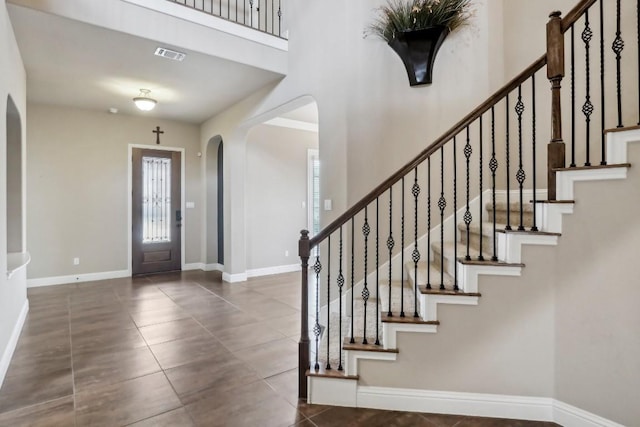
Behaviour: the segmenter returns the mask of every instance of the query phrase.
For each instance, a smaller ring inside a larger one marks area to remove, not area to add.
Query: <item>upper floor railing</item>
[[[221,18],[252,28],[256,30],[282,38],[286,38],[283,26],[283,4],[282,0],[167,0],[169,1],[178,4]]]

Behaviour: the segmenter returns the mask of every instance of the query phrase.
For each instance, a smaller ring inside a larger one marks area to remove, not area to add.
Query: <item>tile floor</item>
[[[242,284],[223,284],[219,273],[185,272],[29,289],[30,311],[0,394],[0,426],[291,426],[502,426],[546,426],[542,423],[316,406],[306,405],[297,401],[297,343],[299,332],[299,274],[287,274],[254,279]]]

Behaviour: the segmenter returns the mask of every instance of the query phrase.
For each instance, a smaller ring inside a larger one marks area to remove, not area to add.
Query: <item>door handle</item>
[[[175,215],[176,225],[177,227],[181,227],[181,223],[182,219],[181,210],[176,210]]]

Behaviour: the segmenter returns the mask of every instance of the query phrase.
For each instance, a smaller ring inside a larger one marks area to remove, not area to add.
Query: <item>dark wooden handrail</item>
[[[326,238],[386,191],[403,177],[444,145],[494,106],[508,94],[546,65],[548,59],[545,54],[487,99],[430,145],[416,157],[384,181],[373,190],[312,238],[309,242],[309,249],[314,248]]]
[[[572,10],[568,12],[562,20],[562,31],[563,33],[569,30],[574,23],[594,4],[595,4],[597,0],[583,0],[575,6]]]

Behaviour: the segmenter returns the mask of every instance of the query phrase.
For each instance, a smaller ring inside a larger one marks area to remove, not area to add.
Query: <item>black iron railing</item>
[[[282,25],[283,19],[283,4],[282,0],[167,0],[169,1],[178,4],[221,18],[285,39]]]
[[[534,207],[539,201],[537,177],[546,172],[547,199],[555,201],[555,174],[569,162],[569,168],[606,166],[607,162],[603,134],[606,128],[634,125],[640,114],[640,92],[623,90],[625,84],[640,86],[640,61],[636,58],[640,45],[640,2],[628,0],[583,0],[562,19],[559,12],[552,13],[547,28],[547,52],[370,193],[312,238],[304,230],[298,247],[302,262],[302,310],[299,396],[306,397],[306,373],[317,376],[324,357],[326,369],[343,370],[342,340],[345,336],[351,344],[380,345],[380,323],[420,318],[419,295],[433,293],[466,293],[458,278],[458,265],[500,263],[497,236],[501,233],[538,233],[539,229]],[[316,293],[327,297],[324,306],[307,307],[310,277]],[[565,45],[568,49],[570,80],[566,105],[562,101],[562,83],[565,76]],[[632,27],[637,44],[635,51],[625,57],[624,37]],[[310,310],[317,315],[312,338],[315,350],[311,352],[307,314]],[[565,150],[562,120],[570,121],[570,150]],[[552,89],[535,85],[544,67]],[[370,263],[371,235],[375,236],[375,266]],[[314,271],[310,276],[306,267],[314,250]],[[405,312],[405,298],[411,296],[411,314]],[[595,59],[591,51],[596,42],[600,47],[599,57]],[[591,158],[600,154],[600,166],[591,166]],[[550,141],[545,150],[536,143],[542,138]],[[600,82],[594,81],[593,69],[600,69]],[[432,191],[437,196],[437,209],[432,209]],[[404,281],[412,274],[413,286],[404,286]],[[380,258],[380,238],[387,245]],[[388,207],[383,214],[379,208],[381,204]],[[339,257],[337,262],[330,257],[337,252]],[[584,60],[583,70],[577,65]],[[385,277],[380,284],[380,271]]]

